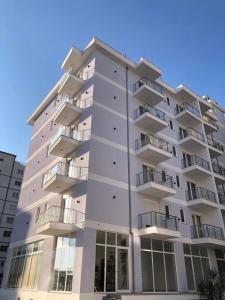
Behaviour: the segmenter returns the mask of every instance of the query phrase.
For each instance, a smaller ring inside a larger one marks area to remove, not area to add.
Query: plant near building
[[[225,282],[225,274],[220,274],[216,271],[215,270],[211,270],[210,269],[208,278],[206,280],[202,280],[199,284],[198,289],[199,295],[205,299],[212,300],[224,300]]]

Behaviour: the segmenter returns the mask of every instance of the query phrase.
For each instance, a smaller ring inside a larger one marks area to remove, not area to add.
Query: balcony
[[[147,237],[159,239],[164,239],[177,238],[181,237],[181,233],[178,230],[177,221],[177,217],[157,212],[152,211],[152,212],[145,213],[138,216],[139,226],[139,234],[144,237]]]
[[[224,151],[224,149],[222,145],[218,142],[208,137],[207,136],[207,141],[209,149],[210,155],[211,159],[216,158],[219,156],[223,155]]]
[[[220,204],[225,205],[225,193],[223,192],[218,192],[218,195]]]
[[[196,180],[201,177],[207,177],[212,175],[209,162],[195,155],[192,156],[181,160],[181,165],[183,170],[183,174],[191,177]]]
[[[56,134],[51,140],[49,147],[48,154],[53,155],[61,157],[65,157],[70,153],[72,152],[79,146],[80,142],[80,135],[82,134],[77,131],[73,131],[69,128],[63,127],[64,128],[59,128],[58,132]]]
[[[61,80],[60,86],[58,92],[61,96],[63,96],[68,95],[72,97],[75,94],[80,90],[83,84],[83,80],[78,73],[74,72],[72,68],[70,68],[69,71],[64,74]]]
[[[211,111],[212,109],[212,105],[208,100],[203,98],[199,98],[199,100],[198,98],[200,107],[202,113],[204,114],[208,111]]]
[[[137,192],[139,192],[147,196],[158,199],[164,198],[170,196],[172,196],[176,194],[176,190],[174,189],[173,182],[173,177],[167,175],[163,173],[151,169],[147,171],[136,175],[137,185]]]
[[[206,134],[207,135],[218,130],[217,122],[211,119],[205,115],[203,115],[202,118]]]
[[[144,104],[134,111],[134,124],[152,133],[156,133],[162,130],[168,126],[168,124],[165,119],[165,113],[162,112],[154,107],[147,104]]]
[[[88,168],[84,167],[78,167],[65,163],[59,162],[61,163],[58,163],[52,168],[44,175],[43,184],[43,189],[48,192],[52,192],[60,194],[64,193],[64,192],[69,190],[76,184],[83,181],[87,180],[88,172]]]
[[[162,101],[165,97],[163,93],[163,87],[158,84],[154,82],[149,79],[144,77],[144,78],[141,79],[134,84],[134,97],[135,97],[146,103],[147,103],[153,106],[157,105],[158,103]]]
[[[172,158],[172,154],[169,150],[169,143],[152,135],[148,134],[144,138],[140,138],[135,141],[135,145],[136,155],[141,158],[155,165],[161,162],[169,159]]]
[[[193,244],[209,246],[225,246],[224,235],[223,229],[222,228],[211,225],[205,224],[201,224],[203,225],[195,226],[191,226],[191,234],[192,242]]]
[[[56,206],[52,206],[40,214],[37,221],[37,234],[40,234],[52,236],[57,236],[68,235],[75,232],[83,227],[83,226],[85,219],[85,215],[82,213],[73,209],[63,208]]]
[[[199,211],[207,210],[213,208],[217,208],[216,198],[216,194],[213,192],[209,190],[205,189],[201,187],[197,187],[193,189],[191,189],[186,191],[186,194],[187,206],[196,210]]]
[[[219,165],[219,164],[214,163],[212,164],[215,180],[217,185],[223,184],[225,181],[225,168]]]
[[[79,99],[75,99],[68,97],[64,97],[63,101],[58,110],[54,118],[54,122],[61,125],[68,126],[72,123],[77,120],[82,112],[81,104],[81,100]]]
[[[181,132],[178,133],[178,137],[180,146],[189,152],[193,152],[193,150],[198,151],[204,148],[205,148],[205,139],[204,135],[200,133],[192,128],[187,128],[187,130],[186,131],[181,133]]]
[[[183,103],[182,105],[176,105],[175,112],[176,120],[185,125],[185,126],[189,126],[190,124],[194,124],[201,121],[201,116],[199,110],[197,109],[193,106],[187,103]]]

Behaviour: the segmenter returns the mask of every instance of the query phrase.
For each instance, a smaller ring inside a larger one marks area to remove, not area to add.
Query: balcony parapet
[[[150,144],[151,145],[167,152],[170,152],[169,145],[170,144],[166,141],[155,136],[149,134],[147,135],[146,135],[144,139],[140,138],[135,141],[135,150],[137,150],[145,146],[146,145]]]
[[[163,121],[167,121],[165,119],[165,113],[154,107],[148,104],[144,104],[138,108],[134,111],[134,120],[135,120],[145,113],[147,112]]]
[[[198,199],[204,199],[210,201],[214,203],[216,203],[216,194],[212,191],[205,189],[201,187],[197,187],[195,188],[190,190],[186,190],[186,200],[188,201],[192,201]]]
[[[158,84],[155,82],[145,77],[142,78],[135,83],[133,87],[133,92],[135,92],[141,87],[144,85],[146,85],[153,89],[154,90],[161,94],[165,94],[164,93],[163,87]]]
[[[175,110],[175,115],[178,115],[184,111],[190,112],[191,113],[195,115],[196,117],[201,118],[201,116],[199,110],[197,109],[193,106],[185,102],[181,105],[178,105],[176,106],[174,112]]]
[[[204,135],[199,132],[198,131],[194,129],[189,127],[189,129],[188,127],[185,134],[179,132],[178,134],[178,138],[180,141],[188,137],[193,137],[204,143],[205,143],[205,139]]]
[[[173,181],[173,177],[157,171],[153,170],[148,170],[150,171],[143,172],[136,175],[136,181],[137,187],[146,183],[153,182],[171,188],[175,187],[174,186]]]
[[[202,158],[198,156],[194,155],[189,158],[191,159],[182,159],[181,162],[182,169],[183,169],[193,166],[198,166],[206,170],[211,171],[209,162]]]
[[[194,239],[207,238],[220,240],[224,240],[224,233],[222,228],[211,225],[205,224],[201,224],[203,225],[197,225],[191,226],[191,238]]]

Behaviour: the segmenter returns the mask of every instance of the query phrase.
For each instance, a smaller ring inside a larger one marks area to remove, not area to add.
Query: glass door
[[[67,197],[63,199],[63,223],[72,223],[72,222],[71,209],[70,211],[71,207],[71,197]]]
[[[120,248],[118,248],[117,251],[117,290],[118,292],[127,291],[129,290],[129,276],[128,263],[129,265],[128,258],[128,249]]]
[[[192,164],[191,155],[186,153],[183,153],[183,167],[186,167],[184,168],[191,166]]]
[[[188,199],[191,200],[197,199],[196,186],[196,184],[191,182],[187,182],[188,195]]]
[[[195,229],[194,229],[196,237],[200,238],[203,237],[202,228],[201,216],[197,215],[192,215],[192,219],[193,225]]]

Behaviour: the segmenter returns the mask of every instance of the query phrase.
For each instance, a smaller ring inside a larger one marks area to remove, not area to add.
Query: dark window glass
[[[142,283],[143,291],[145,292],[149,292],[153,291],[153,282],[152,265],[152,253],[147,251],[142,251],[141,254],[142,272]]]

